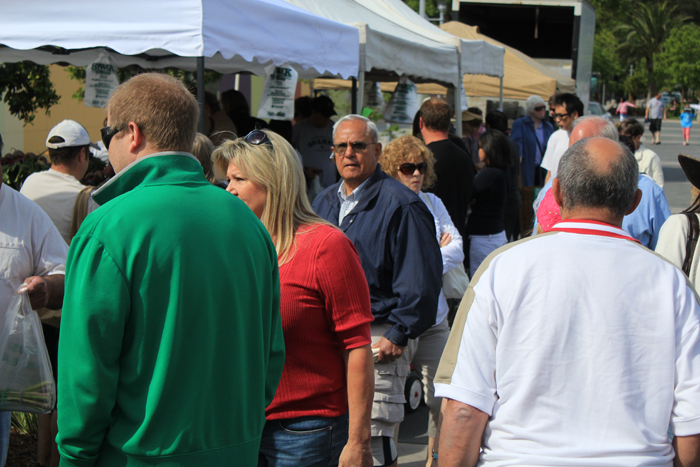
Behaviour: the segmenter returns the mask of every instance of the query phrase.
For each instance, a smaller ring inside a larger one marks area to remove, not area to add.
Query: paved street
[[[645,125],[645,133],[641,141],[660,156],[664,173],[665,183],[664,189],[670,206],[673,213],[677,213],[688,207],[692,201],[690,192],[691,186],[678,163],[677,157],[679,153],[691,155],[700,155],[700,124],[691,131],[691,144],[684,147],[679,120],[667,120],[662,123],[661,139],[662,145],[650,145],[651,136],[648,132],[648,125]],[[399,464],[403,467],[420,467],[424,465],[428,439],[427,432],[428,409],[422,405],[414,414],[407,414],[399,433]]]
[[[661,138],[662,145],[649,145],[652,136],[648,132],[648,125],[642,140],[647,147],[653,149],[660,157],[662,164],[665,180],[664,190],[672,212],[677,213],[688,207],[692,202],[690,190],[691,186],[678,163],[677,156],[681,153],[695,156],[700,155],[700,129],[697,124],[691,132],[690,146],[683,146],[683,140],[679,120],[667,120],[662,123]]]

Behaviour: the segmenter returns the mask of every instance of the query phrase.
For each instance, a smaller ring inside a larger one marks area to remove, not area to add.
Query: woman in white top
[[[435,222],[437,240],[440,244],[443,261],[443,274],[462,264],[464,258],[462,238],[453,223],[442,201],[432,193],[425,193],[420,191],[433,185],[436,178],[434,170],[434,156],[421,140],[413,136],[403,136],[394,140],[385,147],[379,160],[383,171],[395,178],[417,194],[426,204],[433,215]],[[426,403],[430,409],[429,426],[429,439],[428,454],[432,451],[440,408],[441,400],[434,397],[433,379],[449,334],[449,329],[447,321],[448,305],[443,291],[441,289],[435,325],[420,336],[418,346],[412,361],[413,367],[422,374]]]
[[[682,213],[670,216],[663,225],[660,231],[655,251],[663,256],[679,268],[683,269],[688,253],[686,249],[689,234],[691,229],[690,222],[690,215],[700,222],[700,159],[690,156],[679,154],[678,160],[689,181],[693,186],[693,192],[694,200],[691,206]],[[697,290],[700,285],[700,281],[698,277],[698,266],[700,259],[700,252],[695,248],[687,275]]]

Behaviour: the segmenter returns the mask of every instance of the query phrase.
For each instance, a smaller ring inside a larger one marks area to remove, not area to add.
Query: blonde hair
[[[191,152],[197,130],[199,111],[197,100],[187,89],[182,82],[166,74],[151,72],[135,76],[119,86],[111,96],[107,104],[110,126],[124,131],[129,122],[135,122],[153,147],[161,151],[176,151]]]
[[[195,139],[192,151],[192,153],[199,161],[202,166],[204,174],[210,183],[215,184],[217,179],[214,175],[212,161],[211,157],[214,150],[214,145],[210,139],[205,135],[201,133],[197,133]]]
[[[260,184],[266,191],[267,197],[261,220],[274,241],[280,266],[293,258],[294,237],[300,226],[318,224],[330,224],[314,213],[306,193],[306,184],[301,163],[294,149],[283,137],[269,130],[262,130],[272,142],[272,147],[265,143],[254,145],[246,142],[244,138],[224,141],[214,152],[212,156],[216,176],[225,175],[230,163],[235,164],[244,176],[251,181]]]
[[[421,189],[426,189],[432,187],[437,178],[434,171],[435,158],[429,148],[419,139],[411,135],[407,135],[395,139],[388,144],[383,150],[378,161],[383,171],[393,177],[398,178],[399,167],[404,163],[411,159],[418,158],[427,163],[427,171],[424,177]]]

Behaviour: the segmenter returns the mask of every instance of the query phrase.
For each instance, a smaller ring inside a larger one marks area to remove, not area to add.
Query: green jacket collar
[[[155,185],[185,183],[208,183],[205,178],[199,161],[189,153],[183,152],[163,152],[152,154],[138,159],[117,174],[91,195],[100,206],[113,199],[136,188],[141,185]]]

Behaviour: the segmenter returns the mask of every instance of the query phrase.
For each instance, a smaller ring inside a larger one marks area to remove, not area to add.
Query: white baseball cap
[[[51,149],[56,149],[60,148],[90,145],[91,143],[89,136],[85,128],[77,122],[72,120],[64,120],[52,128],[48,135],[46,142],[46,146]],[[56,143],[50,143],[49,140],[54,136],[58,136],[64,139],[64,142]]]

